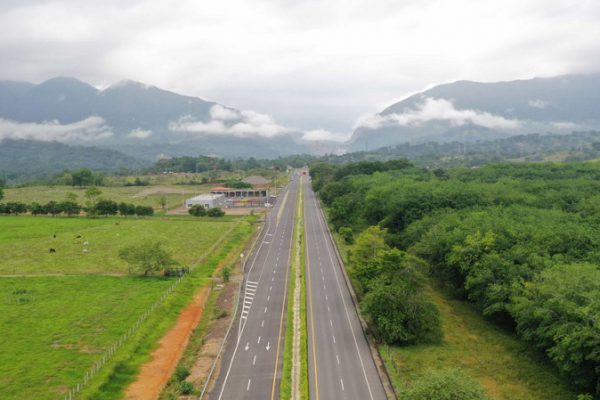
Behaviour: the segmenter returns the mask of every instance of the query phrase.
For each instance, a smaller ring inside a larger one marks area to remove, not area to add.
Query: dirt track
[[[191,334],[200,321],[206,301],[210,292],[210,287],[203,287],[194,298],[193,302],[186,307],[181,313],[175,324],[163,337],[159,343],[159,347],[151,354],[151,360],[143,365],[140,373],[135,382],[128,387],[125,393],[125,398],[131,400],[150,400],[157,399],[174,371],[181,356],[187,344]]]

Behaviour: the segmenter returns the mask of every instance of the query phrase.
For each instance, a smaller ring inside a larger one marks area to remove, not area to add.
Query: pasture
[[[144,219],[134,218],[62,218],[18,216],[0,216],[0,253],[2,257],[0,264],[0,275],[77,274],[128,274],[128,265],[117,256],[120,248],[150,240],[163,242],[166,248],[172,251],[175,259],[182,264],[190,264],[206,253],[207,249],[229,230],[236,222],[231,219],[214,220],[209,218],[195,219],[188,217],[148,218]],[[48,252],[50,248],[55,249],[55,253]]]
[[[82,379],[84,372],[97,362],[111,345],[132,327],[135,322],[177,279],[158,276],[145,277],[128,274],[128,266],[117,257],[120,248],[150,240],[161,240],[177,261],[187,266],[198,265],[195,269],[140,327],[86,390],[85,398],[118,398],[124,387],[134,378],[141,363],[145,361],[159,339],[172,324],[197,290],[210,282],[210,276],[221,260],[241,250],[253,231],[248,220],[237,218],[218,219],[182,217],[126,218],[62,218],[19,216],[0,217],[0,316],[0,398],[5,399],[60,399]],[[48,248],[54,248],[57,252],[49,253]]]

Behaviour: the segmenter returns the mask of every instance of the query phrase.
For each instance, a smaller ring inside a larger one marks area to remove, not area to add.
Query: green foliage
[[[138,205],[136,206],[135,207],[135,214],[139,216],[150,216],[154,214],[154,209],[150,206],[146,206]]]
[[[181,381],[180,384],[180,393],[184,395],[190,395],[195,393],[195,391],[194,387],[192,383],[187,381]]]
[[[424,375],[412,383],[413,384],[400,395],[403,400],[488,400],[489,398],[481,386],[476,382],[470,378],[458,372],[449,370],[447,371],[431,372]]]
[[[533,280],[524,285],[514,296],[510,309],[517,324],[517,330],[521,336],[546,352],[559,368],[561,372],[567,376],[579,386],[599,396],[600,380],[600,327],[595,322],[600,314],[600,270],[597,265],[587,264],[563,264],[554,266],[543,271]]]
[[[176,367],[175,374],[174,373],[175,378],[179,381],[183,381],[190,375],[190,371],[185,367],[180,365]]]
[[[222,217],[226,214],[225,213],[222,209],[218,207],[213,207],[215,208],[211,208],[206,211],[206,215],[209,217]]]
[[[118,205],[118,210],[120,215],[124,216],[128,216],[135,215],[136,211],[136,206],[133,204],[126,203],[121,201]]]
[[[111,200],[101,199],[95,205],[91,211],[95,215],[102,215],[107,216],[112,215],[116,215],[119,209],[117,203]]]
[[[350,244],[350,245],[354,243],[353,231],[352,228],[348,227],[342,227],[338,230],[340,235],[343,239],[346,244]]]
[[[194,204],[196,205],[192,205],[188,210],[188,213],[193,216],[199,217],[204,216],[206,216],[207,213],[205,208],[200,204]]]
[[[119,252],[119,257],[128,263],[133,269],[143,273],[145,277],[149,273],[159,271],[174,263],[173,259],[170,252],[162,247],[162,242],[148,242],[123,248]]]
[[[229,282],[230,276],[231,271],[229,267],[228,268],[227,266],[222,269],[222,278],[224,282]]]

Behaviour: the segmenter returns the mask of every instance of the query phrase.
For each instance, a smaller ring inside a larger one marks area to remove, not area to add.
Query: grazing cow
[[[56,238],[56,234],[53,234],[53,238]]]
[[[88,240],[87,242],[86,240],[83,244],[84,246],[88,246],[89,244]]]
[[[77,239],[81,238],[81,235],[76,235],[76,238],[79,238]]]
[[[49,253],[56,253],[56,250],[54,248],[50,248],[49,251]]]
[[[83,249],[83,253],[88,253],[88,249]]]

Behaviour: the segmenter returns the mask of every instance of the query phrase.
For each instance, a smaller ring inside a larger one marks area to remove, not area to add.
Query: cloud
[[[140,128],[137,128],[133,130],[127,135],[129,138],[142,139],[146,139],[152,136],[153,132],[150,130],[144,130]]]
[[[518,128],[522,125],[518,120],[506,118],[486,112],[476,110],[464,109],[456,109],[451,101],[444,99],[427,98],[414,109],[407,109],[403,112],[383,115],[376,115],[364,118],[358,122],[358,127],[363,127],[371,129],[376,129],[388,126],[419,126],[426,122],[435,121],[444,121],[452,124],[456,126],[461,126],[467,124],[477,125],[491,129],[510,130]]]
[[[239,119],[241,115],[237,111],[217,104],[217,105],[213,106],[210,111],[210,115],[212,119],[226,121]]]
[[[28,139],[46,141],[57,141],[66,142],[75,140],[90,141],[105,139],[113,136],[113,132],[105,123],[104,119],[96,116],[92,116],[80,121],[69,124],[61,124],[57,121],[52,121],[40,123],[22,123],[4,119],[0,119],[0,140],[5,138],[16,139]]]
[[[559,121],[557,122],[552,122],[551,125],[553,127],[560,130],[571,131],[580,128],[576,123],[563,121]]]
[[[171,121],[168,128],[173,132],[196,135],[209,134],[231,135],[239,137],[273,137],[290,131],[275,122],[271,116],[247,110],[239,112],[217,105],[211,107],[210,113],[211,119],[208,121],[198,121],[194,119],[189,115],[181,117],[178,121]]]
[[[304,132],[302,139],[308,141],[335,141],[342,142],[348,139],[348,135],[329,131],[324,129],[316,129],[314,130],[309,130]]]
[[[544,101],[540,99],[535,99],[537,100],[530,100],[528,103],[529,106],[533,108],[541,109],[545,109],[550,103],[546,101]]]

